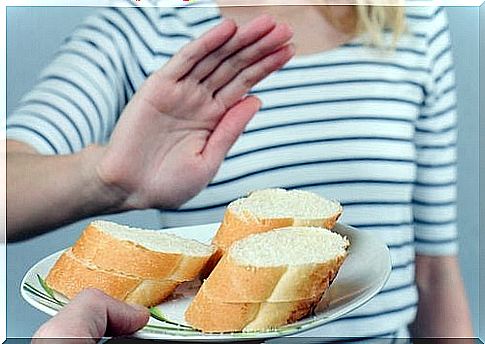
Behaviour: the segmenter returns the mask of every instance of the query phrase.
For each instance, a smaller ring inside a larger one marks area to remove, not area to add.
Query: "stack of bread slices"
[[[235,243],[230,248],[201,287],[185,314],[187,320],[192,326],[205,332],[250,331],[273,329],[285,324],[293,322],[309,314],[318,303],[336,275],[347,254],[348,240],[339,235],[321,228],[309,227],[286,227],[276,230],[252,235]]]
[[[214,252],[215,248],[192,240],[183,239],[177,236],[158,231],[133,228],[106,221],[95,221],[88,226],[73,247],[64,252],[49,273],[45,282],[52,288],[70,298],[76,295],[85,288],[96,288],[122,301],[139,304],[149,307],[159,304],[172,294],[178,285],[186,281],[190,281],[197,278],[200,272]]]
[[[254,192],[247,197],[239,199],[229,204],[222,223],[213,240],[217,250],[208,266],[215,267],[204,282],[186,313],[186,319],[192,326],[205,332],[248,331],[272,329],[297,320],[309,314],[319,302],[335,277],[347,254],[348,240],[330,230],[343,212],[340,203],[325,199],[313,193],[299,190],[267,189]]]
[[[267,189],[254,192],[229,204],[222,222],[212,242],[212,246],[161,232],[132,228],[105,221],[95,221],[88,226],[78,241],[59,258],[46,279],[47,284],[55,290],[71,298],[85,288],[95,287],[122,301],[149,306],[157,305],[171,295],[178,285],[201,276],[207,277],[184,315],[191,326],[204,332],[250,331],[272,329],[300,319],[309,314],[320,301],[347,256],[348,240],[331,230],[342,213],[342,206],[337,202],[328,200],[313,193],[299,190]]]
[[[206,269],[203,273],[205,277],[214,268],[218,261],[234,242],[253,234],[260,233],[279,228],[294,226],[311,226],[332,229],[341,215],[343,210],[342,206],[337,202],[326,199],[314,193],[301,190],[288,190],[277,188],[254,191],[246,197],[238,199],[230,203],[225,212],[223,220],[212,242],[217,247],[217,251],[208,263]]]

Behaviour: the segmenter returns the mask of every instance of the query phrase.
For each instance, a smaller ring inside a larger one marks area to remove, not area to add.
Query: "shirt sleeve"
[[[118,117],[127,101],[134,92],[129,86],[129,76],[126,72],[127,59],[134,59],[130,55],[122,53],[123,45],[117,41],[117,33],[112,24],[108,21],[110,9],[104,9],[97,14],[86,19],[62,45],[50,64],[42,71],[35,87],[23,97],[15,111],[7,116],[7,138],[27,143],[43,154],[69,154],[80,150],[90,144],[107,142]]]
[[[432,14],[428,31],[428,41],[427,62],[429,69],[429,76],[425,91],[425,99],[416,126],[415,136],[417,165],[417,172],[413,198],[413,211],[415,227],[415,243],[416,253],[427,255],[453,255],[457,253],[456,196],[456,150],[457,128],[457,113],[455,79],[449,30],[446,14],[443,8],[436,8]]]

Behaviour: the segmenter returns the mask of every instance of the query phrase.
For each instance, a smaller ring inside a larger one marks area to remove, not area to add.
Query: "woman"
[[[341,200],[345,208],[344,222],[380,235],[391,249],[393,272],[382,292],[364,306],[339,320],[302,335],[320,337],[408,337],[407,327],[416,318],[413,328],[416,336],[473,336],[456,256],[455,167],[456,112],[453,70],[445,12],[438,8],[362,7],[342,6],[224,7],[224,2],[207,2],[208,7],[107,9],[86,21],[66,42],[33,91],[25,97],[19,109],[8,118],[9,164],[20,172],[35,163],[42,183],[54,185],[60,178],[71,182],[49,195],[62,210],[47,218],[43,215],[50,204],[42,204],[34,193],[27,201],[36,216],[26,217],[15,212],[15,204],[25,204],[22,191],[9,194],[9,229],[49,226],[92,214],[154,207],[165,209],[161,214],[161,226],[168,227],[220,221],[226,203],[252,190],[269,187],[302,188]],[[38,180],[12,173],[8,179],[31,190],[40,190]],[[217,28],[177,54],[183,46],[217,24]],[[171,210],[198,193],[210,180],[209,186],[177,210]],[[61,157],[44,157],[35,152],[46,154],[69,154]],[[81,194],[76,201],[59,195]],[[284,65],[295,54],[283,68],[259,82],[264,76]],[[232,145],[247,123],[244,134]],[[253,96],[242,98],[250,88]]]

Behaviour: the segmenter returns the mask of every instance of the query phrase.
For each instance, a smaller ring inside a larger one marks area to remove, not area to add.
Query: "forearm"
[[[98,146],[91,146],[76,154],[59,156],[43,156],[23,147],[17,143],[7,143],[7,240],[20,240],[41,233],[50,228],[54,228],[81,218],[101,213],[121,211],[123,207],[123,191],[103,184],[97,176],[96,167],[103,153],[103,148]]]
[[[422,256],[418,255],[416,258],[416,282],[418,286],[419,294],[419,300],[417,317],[413,326],[414,337],[472,337],[473,333],[468,304],[458,262],[456,257],[438,257]]]

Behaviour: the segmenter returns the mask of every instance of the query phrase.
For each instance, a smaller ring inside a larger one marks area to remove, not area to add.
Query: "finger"
[[[132,305],[110,298],[112,302],[107,309],[107,314],[108,322],[105,334],[108,336],[119,336],[132,333],[144,327],[149,322],[149,313],[148,308],[140,305]]]
[[[275,21],[271,16],[263,15],[253,20],[248,24],[240,28],[237,32],[228,42],[218,49],[214,51],[196,65],[192,71],[187,76],[197,80],[201,80],[215,70],[218,65],[222,63],[223,60],[243,48],[253,43],[270,32],[276,25]]]
[[[257,63],[245,69],[235,78],[231,82],[221,89],[214,95],[215,99],[229,107],[250,91],[252,87],[261,80],[268,76],[268,75],[284,66],[295,54],[294,46],[291,44],[283,47],[273,53]]]
[[[257,42],[252,45],[245,48],[229,58],[222,64],[203,82],[209,90],[216,91],[228,83],[245,68],[261,60],[282,46],[290,40],[293,34],[291,28],[286,24],[278,24],[272,31]]]
[[[41,327],[36,333],[35,337],[52,337],[91,338],[95,339],[105,336],[118,336],[133,333],[145,325],[148,321],[149,317],[149,313],[146,308],[139,306],[132,306],[114,299],[101,291],[96,289],[86,289],[80,293],[55,316]]]
[[[250,96],[242,100],[227,111],[218,124],[209,139],[202,153],[208,164],[215,168],[219,166],[229,150],[243,131],[247,124],[261,107],[261,101],[256,97]]]
[[[189,43],[185,46],[166,63],[164,67],[156,73],[173,80],[178,80],[184,76],[203,58],[227,42],[236,32],[237,28],[233,20],[225,19],[222,23],[216,26],[197,39]]]

